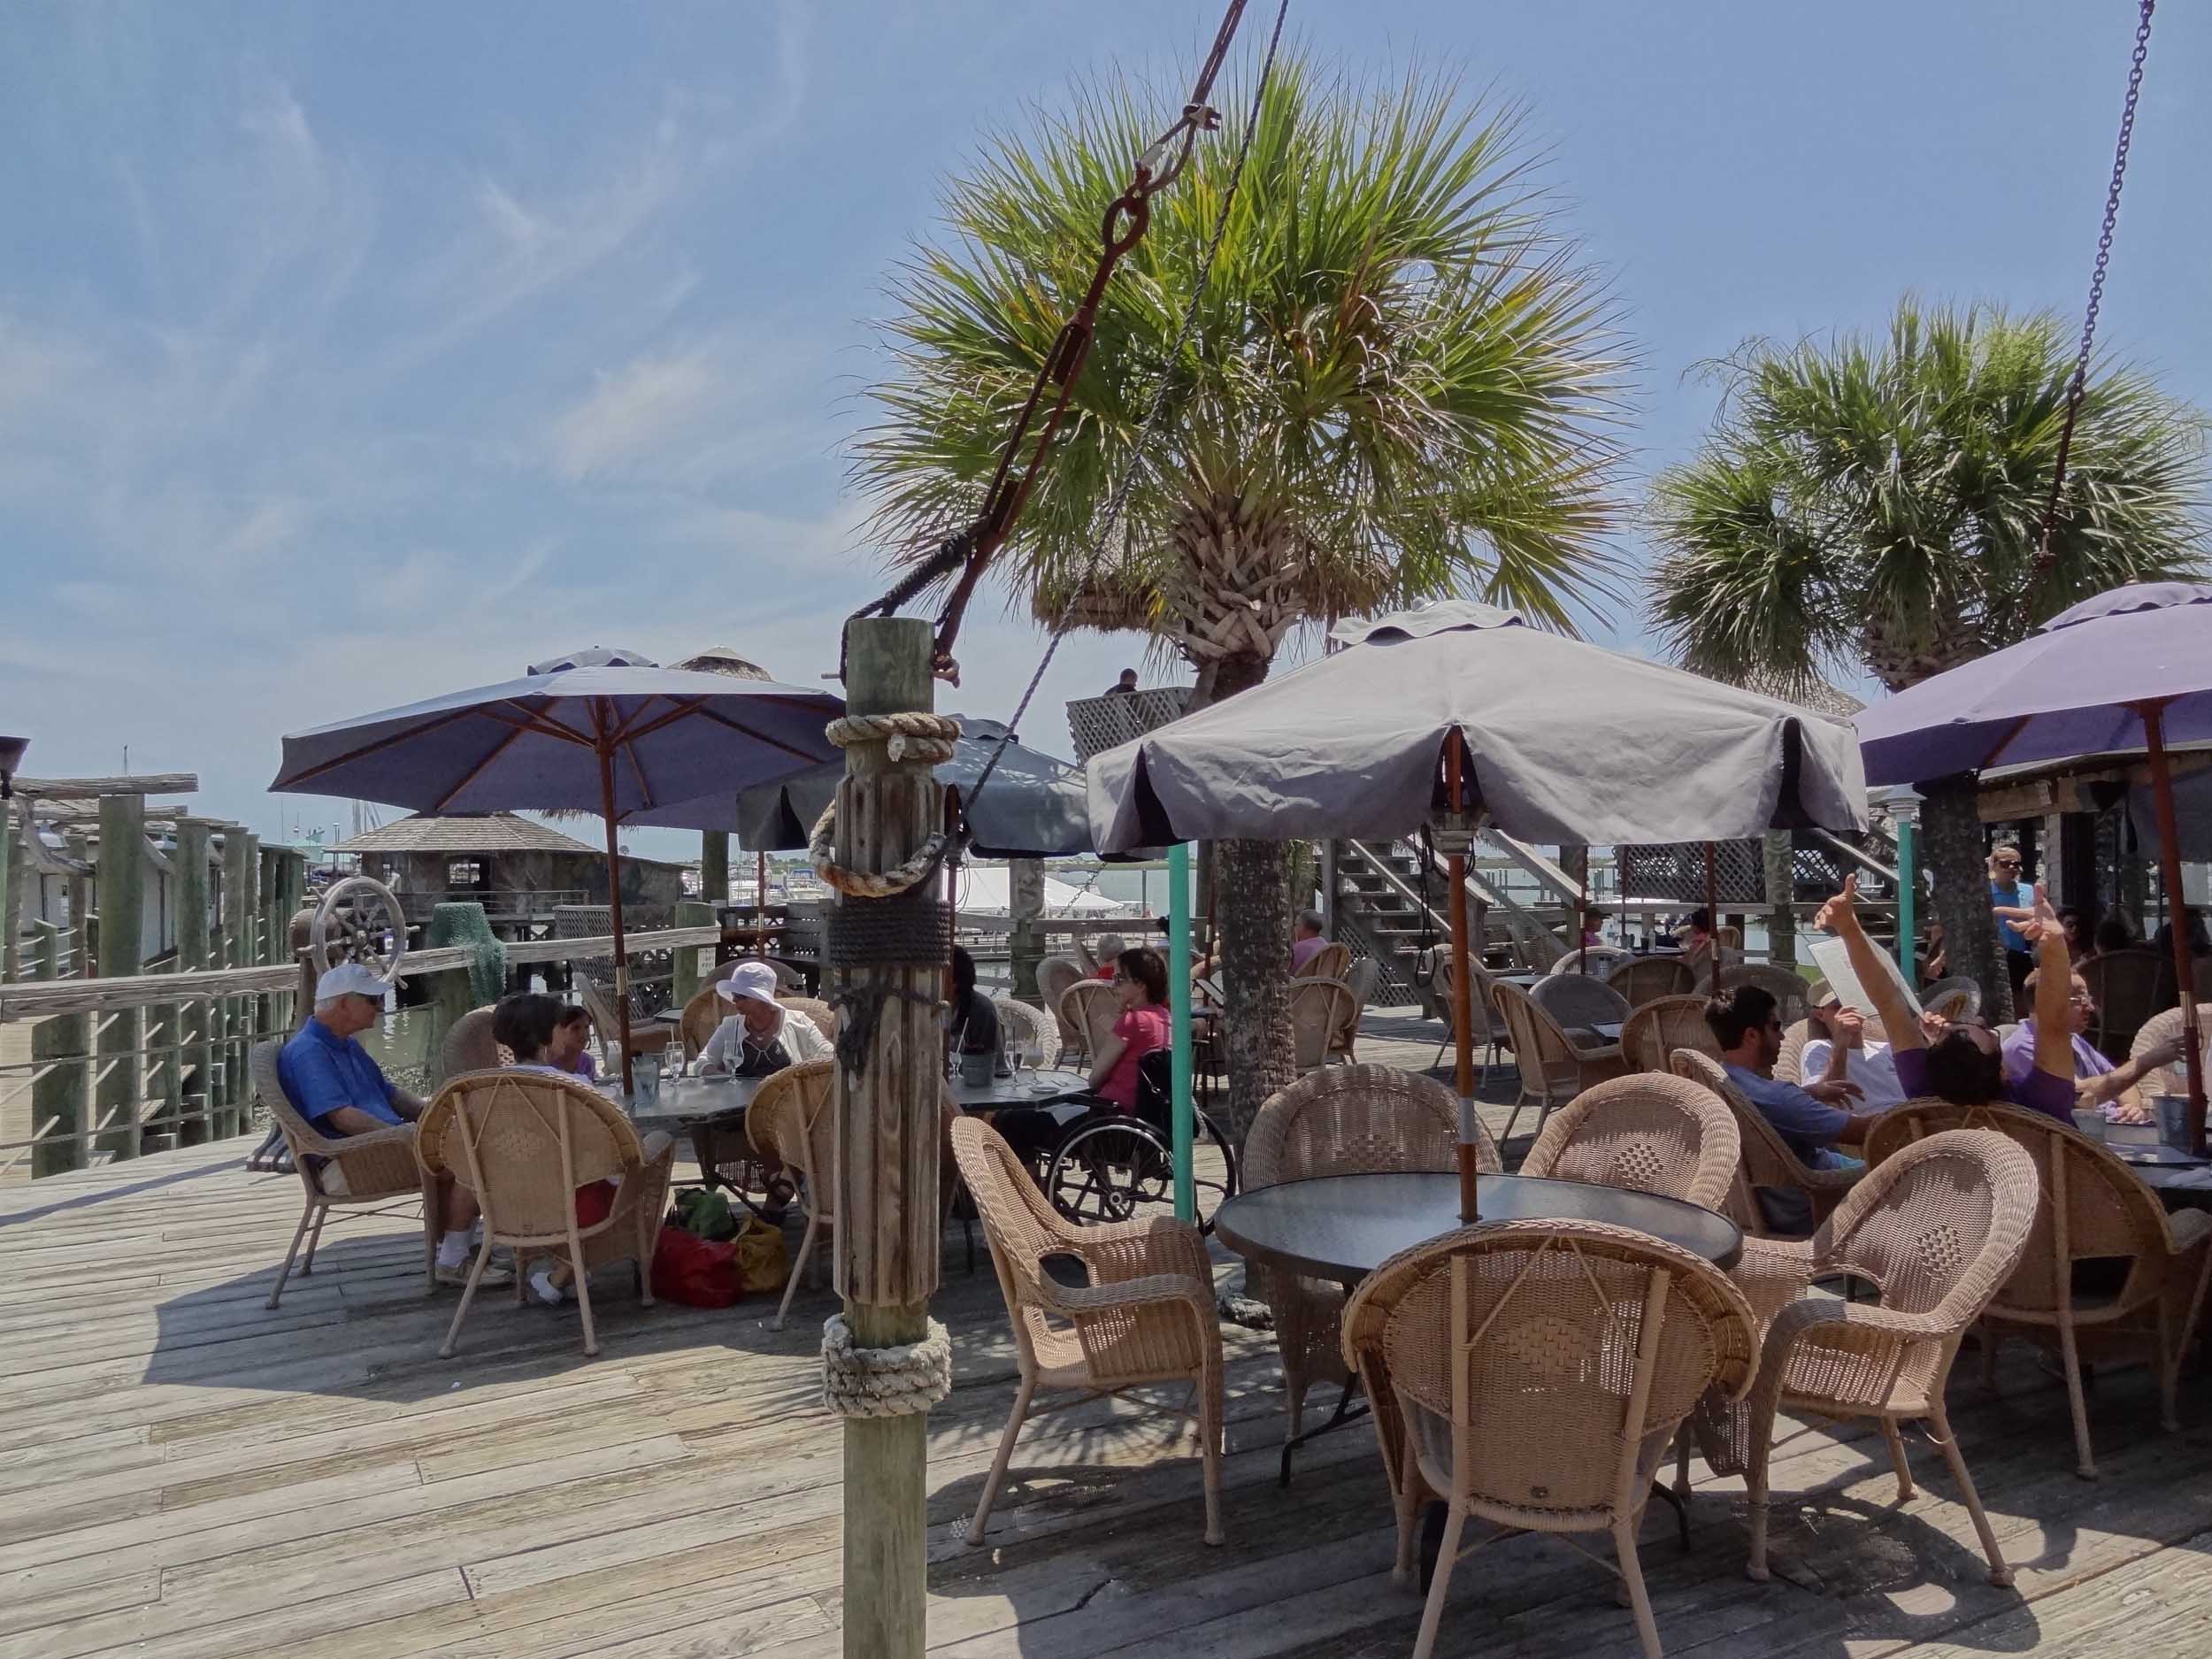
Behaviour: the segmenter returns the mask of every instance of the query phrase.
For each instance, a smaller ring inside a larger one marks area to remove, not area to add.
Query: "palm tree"
[[[1654,616],[1686,666],[1724,679],[1804,691],[1827,669],[1860,667],[1893,691],[2010,643],[2077,599],[2122,583],[2196,574],[2205,557],[2206,419],[2131,367],[2101,364],[2087,380],[2047,558],[2039,546],[2076,351],[2067,326],[2049,313],[2017,318],[1994,307],[1927,307],[1908,296],[1880,338],[1847,334],[1786,347],[1751,341],[1721,367],[1724,403],[1694,458],[1656,479],[1651,503],[1663,554],[1648,582]],[[1970,781],[1955,779],[1926,782],[1927,851],[1955,969],[1972,972],[2005,1009],[2009,997],[1983,881],[1982,841]]]
[[[999,566],[1014,598],[1049,625],[1141,632],[1199,670],[1201,697],[1227,697],[1262,681],[1286,634],[1301,625],[1449,593],[1475,593],[1562,630],[1606,596],[1617,449],[1609,436],[1622,371],[1607,297],[1548,214],[1513,118],[1417,74],[1388,89],[1356,87],[1286,54],[1251,121],[1250,94],[1154,207],[1151,228],[1110,283],[1059,448]],[[902,561],[919,560],[975,512],[1003,434],[1093,267],[1101,214],[1178,93],[1116,81],[1079,90],[1067,116],[991,142],[972,171],[946,188],[943,240],[919,244],[893,282],[895,315],[883,326],[895,367],[871,393],[880,418],[857,438],[852,474],[875,506],[872,527]],[[1239,1139],[1266,1094],[1288,1079],[1286,964],[1291,903],[1280,844],[1228,841],[1218,851],[1216,898],[1227,973],[1231,1114]],[[1248,123],[1250,150],[1209,280],[1202,261]],[[1134,468],[1125,512],[1110,531],[1095,521],[1117,480]],[[1169,401],[1151,444],[1138,452],[1143,415],[1164,380]],[[1189,342],[1174,348],[1194,295],[1198,306]]]

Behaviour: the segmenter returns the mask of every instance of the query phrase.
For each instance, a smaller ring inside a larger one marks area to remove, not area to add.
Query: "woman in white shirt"
[[[773,968],[764,961],[741,962],[716,987],[718,996],[732,1004],[733,1011],[720,1023],[698,1056],[699,1074],[764,1078],[792,1064],[833,1058],[833,1047],[804,1014],[796,1014],[776,1000],[777,981]]]
[[[1804,1084],[1824,1079],[1851,1082],[1862,1092],[1861,1111],[1870,1114],[1901,1103],[1905,1097],[1887,1041],[1866,1039],[1863,1017],[1847,1008],[1824,979],[1810,987],[1812,1035],[1801,1054],[1800,1075]]]

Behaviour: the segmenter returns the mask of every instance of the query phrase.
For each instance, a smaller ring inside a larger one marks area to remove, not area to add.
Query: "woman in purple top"
[[[2036,951],[2040,970],[2036,988],[2033,1068],[2015,1081],[2007,1078],[2001,1042],[1993,1030],[1978,1021],[1957,1024],[1931,1045],[1884,953],[1865,935],[1855,912],[1857,878],[1853,875],[1819,912],[1815,926],[1839,935],[1860,984],[1875,1004],[1894,1060],[1898,1079],[1907,1096],[1933,1095],[1959,1105],[2008,1102],[2070,1125],[2076,1097],[2073,1059],[2067,1016],[2070,962],[2062,927],[2039,885],[2030,916],[2017,928]]]

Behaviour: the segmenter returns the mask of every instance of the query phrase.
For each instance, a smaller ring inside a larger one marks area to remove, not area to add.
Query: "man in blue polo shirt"
[[[1755,985],[1740,985],[1709,1000],[1704,1016],[1721,1053],[1722,1064],[1730,1079],[1775,1130],[1795,1157],[1809,1170],[1855,1168],[1859,1161],[1836,1150],[1837,1144],[1863,1142],[1873,1119],[1848,1110],[1863,1094],[1851,1080],[1824,1079],[1802,1087],[1773,1078],[1772,1069],[1779,1056],[1784,1030],[1774,995]],[[1784,1233],[1809,1230],[1813,1216],[1802,1192],[1760,1187],[1754,1190],[1770,1225]]]
[[[425,1109],[426,1102],[391,1083],[357,1038],[381,1018],[386,986],[373,972],[357,964],[343,963],[326,971],[317,981],[314,1014],[280,1051],[279,1082],[296,1110],[321,1134],[337,1139],[414,1122]],[[467,1282],[467,1263],[480,1208],[473,1193],[449,1181],[441,1194],[442,1233],[434,1258],[438,1283],[460,1286]],[[510,1274],[488,1267],[478,1285],[511,1282]]]

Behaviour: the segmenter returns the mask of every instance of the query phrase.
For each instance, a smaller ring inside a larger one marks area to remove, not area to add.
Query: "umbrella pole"
[[[1190,967],[1190,891],[1188,844],[1179,842],[1168,848],[1169,902],[1169,974],[1172,1037],[1171,1136],[1176,1214],[1186,1221],[1196,1220],[1193,1152],[1194,1146],[1192,988]]]
[[[2199,1028],[2193,977],[2185,918],[2178,835],[2169,762],[2162,733],[2162,701],[2137,705],[2143,723],[2161,842],[2161,864],[2178,1004],[2182,1011],[2182,1028],[2187,1079],[2191,1146],[2197,1156],[2205,1156],[2207,1098],[2201,1033]]]
[[[1717,996],[1720,992],[1720,960],[1718,937],[1717,853],[1715,843],[1709,841],[1703,846],[1705,909],[1708,918],[1709,957],[1709,995]]]
[[[764,958],[767,956],[768,931],[765,910],[766,852],[764,849],[757,850],[756,911],[756,956]]]
[[[620,1040],[623,1090],[626,1098],[633,1090],[633,1048],[629,987],[615,798],[613,752],[606,740],[604,720],[601,722],[601,742],[596,746],[601,776],[603,812],[605,828],[610,889],[610,905],[615,975],[615,997]]]
[[[1476,1118],[1471,1021],[1472,998],[1468,909],[1465,881],[1466,857],[1456,837],[1448,858],[1448,908],[1453,954],[1455,1085],[1458,1105],[1457,1169],[1459,1177],[1461,1220],[1471,1225],[1479,1219]],[[1448,734],[1446,749],[1447,795],[1454,814],[1462,810],[1463,753],[1462,737],[1455,726]]]

